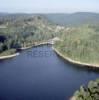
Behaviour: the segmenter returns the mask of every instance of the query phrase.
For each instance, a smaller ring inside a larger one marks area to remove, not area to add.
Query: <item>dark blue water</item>
[[[88,69],[78,67],[80,66],[75,66],[68,63],[63,60],[55,54],[51,48],[52,47],[46,46],[39,46],[41,47],[36,47],[25,51],[23,52],[18,56],[12,59],[7,60],[3,61],[0,61],[0,100],[68,100],[73,94],[75,90],[79,89],[80,85],[84,84],[84,85],[88,83],[89,80],[94,80],[99,77],[99,72]]]

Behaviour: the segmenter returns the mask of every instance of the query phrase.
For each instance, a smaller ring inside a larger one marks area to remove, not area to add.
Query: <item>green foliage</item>
[[[61,37],[63,41],[59,42],[56,44],[55,45],[56,48],[62,53],[66,56],[69,57],[74,60],[79,61],[86,63],[95,64],[99,64],[99,45],[98,47],[99,43],[99,34],[98,30],[96,33],[95,29],[96,31],[96,26],[92,27],[89,27],[89,25],[84,25],[84,26],[73,28],[72,28],[61,36]],[[99,28],[98,25],[97,27]]]
[[[96,23],[96,25],[86,25],[79,27],[72,28],[68,27],[67,28],[62,26],[56,25],[53,24],[47,21],[44,17],[40,16],[22,15],[18,14],[20,15],[14,14],[16,15],[12,15],[6,16],[3,18],[0,17],[1,24],[0,25],[0,35],[2,35],[6,37],[6,39],[5,41],[0,43],[0,53],[6,50],[13,49],[13,48],[15,49],[23,47],[30,45],[32,45],[36,42],[39,42],[48,40],[53,38],[57,36],[61,38],[63,41],[56,43],[55,47],[59,49],[63,54],[75,60],[82,61],[82,62],[95,63],[95,64],[99,62],[98,60],[99,58],[98,51],[99,53],[99,27]]]
[[[11,50],[2,51],[4,52],[0,53],[0,56],[5,56],[10,55],[16,53],[16,49],[9,49]]]
[[[3,43],[0,43],[0,52],[4,51],[3,50]]]
[[[77,100],[99,100],[99,79],[95,80],[97,81],[91,81],[88,83],[88,87],[82,87],[82,86],[79,88],[81,89],[75,92],[74,96],[76,99]]]
[[[1,22],[2,25],[0,25],[0,35],[4,36],[5,38],[6,36],[6,40],[4,42],[0,42],[0,53],[2,53],[4,51],[9,50],[14,48],[15,49],[28,46],[32,45],[36,42],[45,41],[50,39],[54,37],[59,33],[55,32],[56,26],[57,25],[53,25],[47,21],[47,20],[40,16],[29,16],[23,15],[25,16],[19,15],[16,16],[14,15],[10,16],[5,16],[3,20],[1,17],[2,24]]]

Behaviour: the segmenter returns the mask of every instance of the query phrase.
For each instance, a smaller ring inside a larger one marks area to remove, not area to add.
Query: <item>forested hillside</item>
[[[1,54],[2,52],[10,49],[14,49],[24,47],[30,46],[32,43],[32,46],[35,42],[39,42],[48,40],[53,38],[54,37],[59,35],[59,31],[61,30],[61,26],[60,29],[58,25],[58,27],[49,22],[43,17],[39,15],[40,16],[36,15],[30,15],[24,14],[26,15],[22,14],[10,15],[9,14],[7,15],[3,14],[5,15],[1,15],[0,20],[0,50]]]
[[[57,42],[55,45],[55,49],[56,48],[63,54],[67,57],[71,58],[72,60],[77,61],[84,63],[88,63],[94,65],[99,65],[99,45],[98,47],[99,43],[99,26],[87,25],[82,25],[84,26],[75,27],[77,28],[72,28],[63,34],[61,38],[62,40],[61,42]]]
[[[78,60],[84,62],[94,63],[98,63],[98,60],[99,56],[97,55],[99,51],[98,44],[99,25],[98,23],[99,18],[99,14],[93,13],[83,13],[65,14],[16,14],[0,13],[0,53],[7,50],[12,49],[20,48],[30,46],[32,43],[32,46],[35,42],[39,42],[48,40],[53,38],[57,36],[60,37],[62,41],[58,43],[56,43],[56,47],[60,49],[65,55],[75,60]],[[73,25],[70,27],[68,26]],[[67,26],[62,26],[65,25]]]
[[[97,13],[82,12],[77,12],[79,13],[73,13],[69,14],[71,13],[63,14],[47,14],[45,15],[49,20],[50,21],[54,23],[55,24],[63,25],[68,26],[78,26],[82,24],[99,24],[99,14]]]

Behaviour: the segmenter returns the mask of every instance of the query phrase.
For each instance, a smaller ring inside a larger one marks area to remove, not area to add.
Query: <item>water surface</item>
[[[0,62],[0,100],[68,100],[73,94],[75,90],[79,89],[80,85],[87,84],[89,80],[94,80],[99,77],[99,72],[94,71],[89,69],[81,68],[68,63],[56,55],[55,51],[54,53],[50,46],[39,46],[25,51],[23,52],[18,56],[12,59],[1,61]]]

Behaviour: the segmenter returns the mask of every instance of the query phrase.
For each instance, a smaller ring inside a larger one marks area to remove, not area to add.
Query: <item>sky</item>
[[[80,12],[95,12],[99,13],[99,0],[0,0],[0,12],[18,13],[65,13]]]

